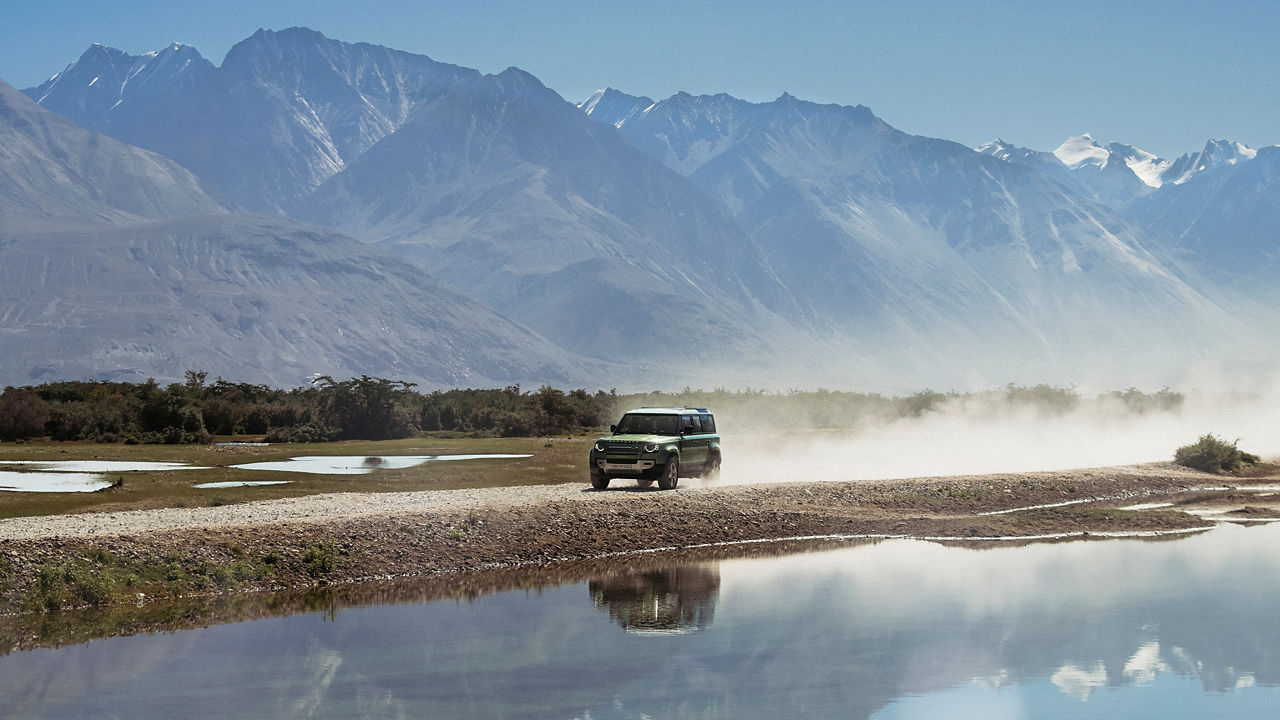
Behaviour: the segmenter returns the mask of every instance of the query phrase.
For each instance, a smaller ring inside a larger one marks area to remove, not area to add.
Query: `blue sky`
[[[1199,148],[1210,138],[1231,138],[1255,147],[1280,143],[1280,2],[1109,2],[963,1],[800,2],[791,7],[775,1],[637,2],[502,0],[483,2],[289,0],[285,1],[93,0],[0,0],[0,78],[20,88],[40,83],[97,42],[138,54],[178,41],[194,46],[217,65],[231,46],[257,29],[306,25],[337,39],[377,43],[493,73],[515,64],[575,103],[604,85],[657,99],[681,90],[696,94],[724,92],[753,101],[771,100],[784,92],[821,103],[864,104],[900,130],[976,145],[998,136],[1020,145],[1050,151],[1069,135],[1090,131],[1098,140],[1130,143],[1169,158]]]

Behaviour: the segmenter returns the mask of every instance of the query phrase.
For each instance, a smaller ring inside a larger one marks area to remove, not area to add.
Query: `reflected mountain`
[[[698,632],[709,626],[713,620],[720,582],[718,564],[680,566],[644,571],[612,574],[589,582],[589,589],[595,608],[608,611],[609,616],[629,633],[646,634],[684,634]]]

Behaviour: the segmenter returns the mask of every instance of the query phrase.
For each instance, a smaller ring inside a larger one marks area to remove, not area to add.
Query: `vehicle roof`
[[[637,413],[654,414],[683,414],[688,413],[711,414],[709,410],[705,408],[679,407],[643,407],[630,410],[625,414]]]

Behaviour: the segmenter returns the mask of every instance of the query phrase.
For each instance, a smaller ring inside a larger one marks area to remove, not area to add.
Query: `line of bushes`
[[[260,435],[270,442],[317,442],[348,439],[384,439],[406,437],[420,431],[453,431],[480,435],[529,436],[566,433],[607,424],[618,398],[614,393],[560,390],[545,386],[534,392],[522,392],[518,385],[496,390],[455,390],[418,393],[412,383],[366,376],[339,381],[323,376],[307,387],[285,390],[219,379],[207,384],[205,372],[188,372],[186,382],[161,386],[153,380],[142,383],[91,381],[69,381],[22,387],[7,387],[0,395],[0,440],[9,441],[45,437],[53,440],[138,443],[197,443],[210,441],[214,435]]]
[[[1086,402],[1106,403],[1129,413],[1164,412],[1180,408],[1184,396],[1168,389],[1148,394],[1133,388],[1086,399],[1073,388],[1009,385],[1002,389],[975,393],[923,391],[903,396],[831,391],[692,390],[623,394],[612,391],[561,390],[547,386],[524,392],[518,385],[497,389],[459,389],[421,393],[411,383],[367,376],[340,381],[324,376],[305,387],[286,390],[217,379],[209,384],[205,373],[190,371],[184,383],[72,381],[5,389],[0,396],[0,441],[44,437],[55,440],[139,443],[207,443],[213,436],[254,435],[272,442],[318,442],[347,439],[383,439],[407,437],[419,432],[447,431],[484,436],[540,436],[570,433],[609,425],[625,410],[643,406],[711,407],[724,419],[763,428],[853,428],[926,415],[954,403],[969,403],[990,412],[1021,408],[1048,415],[1070,413]]]

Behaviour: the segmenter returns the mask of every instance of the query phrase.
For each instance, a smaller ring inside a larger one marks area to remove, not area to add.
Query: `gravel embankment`
[[[1208,526],[1204,519],[1170,508],[1125,512],[1116,507],[1198,496],[1200,488],[1224,485],[1223,479],[1164,464],[1119,468],[871,482],[800,482],[657,491],[625,486],[597,492],[582,484],[396,493],[342,493],[211,507],[80,514],[0,520],[0,614],[28,607],[42,568],[89,566],[88,573],[139,573],[150,567],[171,568],[170,578],[146,586],[147,596],[271,589],[387,578],[437,576],[513,567],[548,566],[627,552],[806,537],[911,537],[974,540],[1015,537],[1042,538],[1179,530]],[[255,569],[248,579],[217,572],[232,566]],[[327,548],[329,563],[316,563],[316,547]],[[1274,476],[1246,481],[1275,484]],[[1271,502],[1266,498],[1248,500],[1254,506]]]
[[[695,481],[686,481],[675,494],[662,493],[653,488],[642,490],[622,480],[605,492],[593,492],[587,485],[573,484],[391,493],[335,493],[210,507],[176,508],[114,512],[89,512],[66,515],[0,519],[0,540],[79,539],[186,529],[218,529],[279,523],[326,523],[471,510],[492,511],[515,507],[527,507],[558,501],[585,503],[635,502],[642,496],[661,503],[663,498],[711,493],[725,502],[786,501],[832,488],[863,488],[893,495],[908,487],[927,491],[942,485],[955,488],[947,493],[950,500],[982,501],[984,510],[1014,507],[1013,485],[1026,492],[1039,485],[1039,493],[1055,493],[1062,498],[1079,491],[1082,484],[1096,497],[1136,491],[1127,483],[1113,484],[1115,478],[1144,478],[1150,481],[1150,490],[1158,491],[1172,484],[1221,484],[1215,477],[1164,463],[1140,466],[1012,475],[989,475],[948,478],[923,478],[870,482],[783,483],[768,485],[724,485],[713,488],[698,488]],[[1000,486],[1007,498],[988,497],[982,486]]]
[[[177,508],[115,512],[90,512],[67,515],[0,519],[0,540],[27,540],[57,538],[88,538],[196,528],[212,529],[280,523],[318,523],[366,518],[474,509],[495,509],[582,497],[587,499],[582,486],[572,485],[518,487],[390,493],[332,493],[211,507]]]

